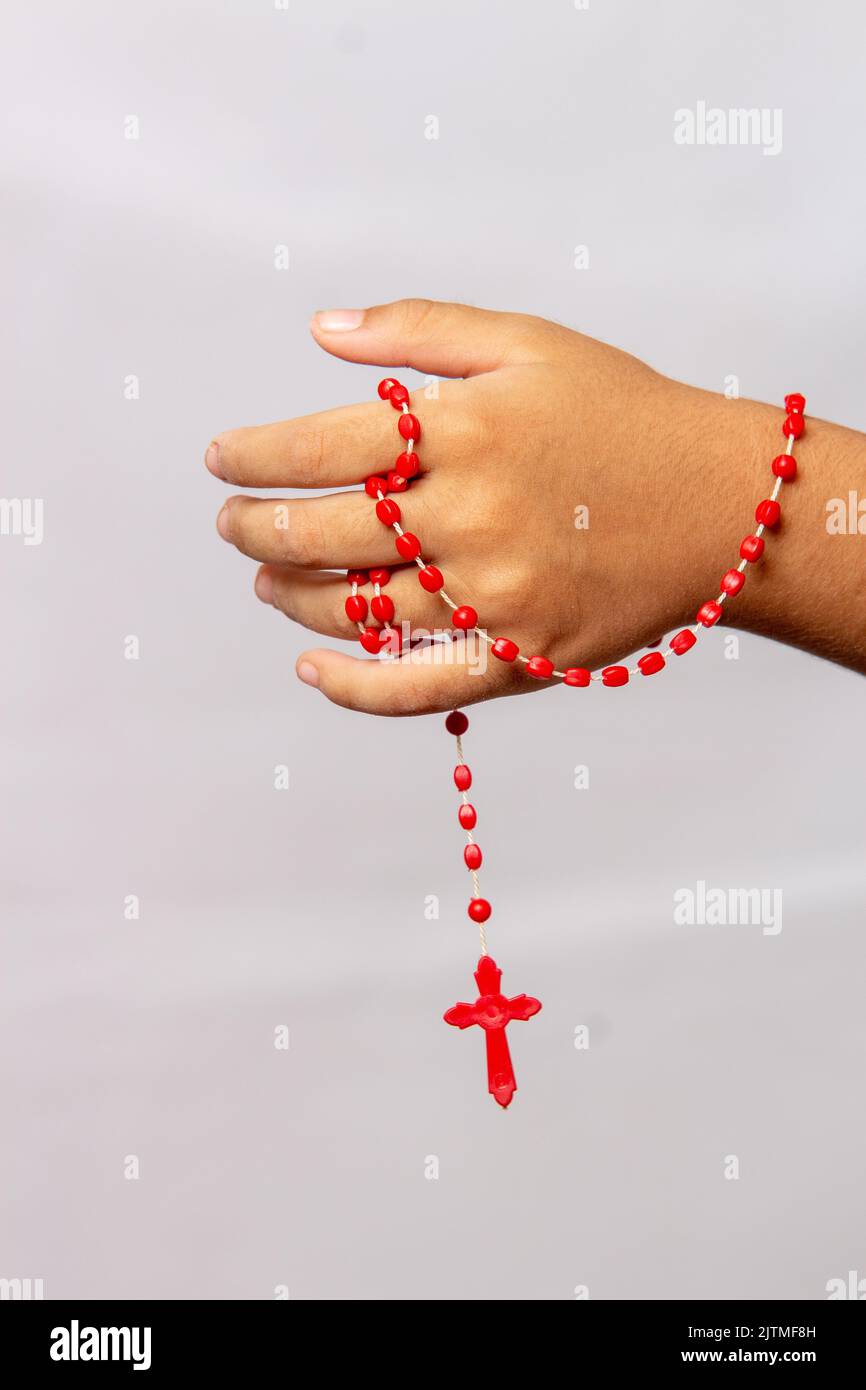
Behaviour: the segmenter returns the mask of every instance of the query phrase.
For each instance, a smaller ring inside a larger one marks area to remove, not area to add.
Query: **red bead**
[[[720,604],[714,600],[710,600],[701,605],[696,615],[696,621],[700,622],[704,627],[709,627],[717,623],[722,614],[722,609]]]
[[[784,402],[786,410],[789,414],[803,414],[805,410],[806,401],[804,396],[799,393],[790,393],[784,397]]]
[[[409,402],[409,392],[405,386],[397,382],[391,389],[388,394],[388,398],[393,407],[398,410],[402,409],[403,404]]]
[[[721,590],[730,596],[734,596],[740,592],[745,582],[745,576],[739,569],[731,569],[725,573],[721,581]]]
[[[466,844],[464,851],[464,858],[468,869],[474,871],[480,869],[482,862],[482,853],[480,847],[474,843]]]
[[[458,808],[458,819],[461,826],[464,830],[470,830],[474,828],[477,822],[477,815],[474,807],[469,803],[465,803]]]
[[[393,600],[387,595],[380,594],[373,597],[370,605],[372,616],[378,621],[384,624],[390,623],[393,619],[395,614],[395,608]]]
[[[383,400],[388,399],[391,390],[399,385],[398,380],[391,378],[386,378],[379,382],[377,390],[379,397]]]
[[[473,921],[479,924],[488,920],[491,915],[492,909],[490,903],[485,899],[479,897],[471,900],[468,907],[468,914]]]
[[[775,457],[771,465],[774,475],[786,481],[792,481],[796,476],[797,468],[796,461],[793,455],[783,454]]]
[[[367,570],[358,570],[354,569],[347,572],[347,578],[349,583],[353,583],[360,586],[365,584],[369,581],[369,576]]]
[[[696,635],[689,629],[683,629],[671,639],[669,645],[671,649],[675,654],[680,655],[688,651],[696,643]]]
[[[789,414],[784,423],[782,428],[784,436],[799,439],[805,431],[805,421],[802,414]]]
[[[398,654],[402,649],[402,636],[400,631],[392,626],[388,625],[381,629],[381,647],[387,647],[390,653],[394,655]]]
[[[626,684],[629,679],[629,673],[627,667],[620,665],[614,665],[603,669],[602,674],[602,683],[606,686],[621,686]]]
[[[498,638],[493,642],[491,650],[494,656],[503,661],[508,662],[513,662],[517,657],[519,650],[518,646],[512,641],[506,638]]]
[[[365,490],[368,496],[375,499],[380,491],[384,495],[387,490],[387,486],[386,479],[378,475],[372,475],[365,481]]]
[[[460,764],[455,767],[454,774],[454,781],[459,791],[466,791],[471,787],[472,781],[472,776],[471,771],[466,764]]]
[[[395,470],[391,470],[387,476],[387,491],[390,493],[401,493],[406,491],[408,484],[407,478]]]
[[[419,468],[419,460],[416,452],[408,453],[405,452],[400,454],[395,462],[395,470],[408,480],[415,476],[418,472]]]
[[[765,543],[762,537],[758,537],[754,535],[748,535],[742,542],[739,551],[741,558],[753,563],[760,559],[764,551]]]
[[[377,502],[375,510],[378,518],[382,524],[389,526],[400,522],[401,518],[401,512],[399,506],[394,502],[387,498]]]
[[[779,522],[781,515],[781,507],[777,500],[765,499],[758,504],[755,514],[756,522],[760,523],[767,527],[775,527]]]
[[[409,561],[413,560],[420,555],[421,547],[420,542],[414,534],[407,532],[396,537],[396,547],[398,552],[403,559]]]
[[[386,586],[390,580],[391,576],[390,568],[372,568],[369,573],[370,582],[375,585],[377,584],[381,587]]]
[[[657,673],[665,667],[665,660],[660,652],[649,652],[640,658],[637,664],[642,673],[647,676]]]
[[[398,422],[398,429],[401,436],[405,439],[417,442],[421,436],[421,428],[420,423],[414,415],[408,414],[402,414]]]
[[[469,726],[469,722],[468,718],[464,712],[459,710],[450,712],[447,717],[445,723],[446,730],[451,734],[457,736],[463,735],[467,730]]]
[[[528,661],[526,665],[527,674],[537,679],[550,679],[554,668],[552,661],[542,656],[533,656]]]
[[[366,619],[368,608],[367,601],[365,597],[361,595],[354,595],[347,598],[345,602],[345,609],[347,617],[354,622],[362,622]]]
[[[475,628],[478,622],[478,615],[475,609],[468,605],[463,605],[454,610],[452,620],[455,627],[464,631]]]
[[[591,672],[585,668],[569,668],[565,671],[564,678],[564,684],[573,687],[589,687],[591,680]]]
[[[442,588],[444,584],[444,579],[439,569],[432,565],[427,565],[419,570],[418,575],[419,581],[424,589],[429,592],[435,592]]]
[[[359,635],[359,641],[366,652],[377,655],[387,639],[380,630],[368,627]]]

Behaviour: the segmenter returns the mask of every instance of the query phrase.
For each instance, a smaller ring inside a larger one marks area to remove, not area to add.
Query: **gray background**
[[[863,429],[863,13],[856,4],[625,2],[366,4],[117,3],[18,5],[4,64],[6,226],[14,326],[6,342],[2,493],[45,499],[44,544],[2,536],[4,695],[1,1277],[43,1277],[47,1295],[269,1298],[284,1283],[294,1298],[535,1299],[670,1297],[824,1297],[827,1279],[866,1269],[864,1232],[862,783],[866,766],[861,678],[788,649],[746,638],[732,661],[718,631],[665,679],[579,702],[565,689],[477,709],[469,741],[505,985],[540,995],[544,1013],[511,1031],[520,1092],[507,1114],[486,1097],[481,1035],[446,1029],[441,1010],[471,993],[475,950],[442,721],[380,722],[337,710],[295,681],[292,662],[309,638],[252,598],[253,567],[215,537],[221,489],[200,462],[214,431],[368,398],[380,372],[328,360],[307,335],[310,312],[420,294],[543,313],[629,349],[671,374],[719,391],[734,372],[744,394],[772,400],[802,388],[813,412]],[[697,103],[783,108],[784,151],[675,146],[672,112]],[[783,888],[784,930],[674,926],[672,893],[701,879],[715,886]],[[123,899],[140,894],[141,920],[124,921]],[[289,765],[290,791],[273,790],[274,765]],[[291,270],[273,269],[275,244],[290,246]],[[852,563],[863,564],[865,539],[845,537]],[[575,765],[590,766],[590,790],[573,789]],[[424,919],[425,895],[441,896],[440,920]],[[590,1051],[573,1048],[576,1025],[590,1025]],[[590,269],[573,269],[575,244],[590,247]],[[126,634],[141,639],[140,661],[123,658]],[[140,376],[140,400],[123,399],[127,374]],[[290,1026],[290,1051],[273,1048],[277,1025]],[[123,139],[128,114],[141,119],[140,140]],[[441,120],[439,141],[423,138],[427,114]],[[727,1154],[739,1156],[740,1180],[724,1180]],[[439,1181],[424,1179],[425,1156],[439,1157]],[[140,1158],[140,1179],[123,1178],[129,1154]]]

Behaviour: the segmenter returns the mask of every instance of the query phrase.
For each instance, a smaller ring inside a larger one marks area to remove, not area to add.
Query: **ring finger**
[[[349,619],[346,612],[346,600],[352,592],[345,575],[319,572],[311,573],[287,566],[264,565],[257,573],[255,586],[257,595],[263,602],[270,603],[291,619],[311,630],[327,636],[349,639],[358,638],[358,620]],[[410,623],[412,633],[420,636],[437,631],[452,631],[450,608],[436,595],[425,591],[418,582],[416,566],[402,566],[393,571],[390,580],[380,591],[385,603],[378,612],[374,611],[374,589],[369,583],[360,587],[358,593],[367,603],[367,612],[361,620],[363,625],[379,626],[392,623],[391,610],[393,606],[393,623],[399,630],[403,622]]]

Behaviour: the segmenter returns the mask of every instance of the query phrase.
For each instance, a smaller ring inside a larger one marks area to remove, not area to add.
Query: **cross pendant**
[[[505,1108],[509,1105],[517,1088],[505,1030],[512,1020],[528,1020],[541,1009],[541,1002],[523,993],[510,999],[500,992],[501,972],[492,958],[486,955],[481,957],[475,974],[479,995],[474,1004],[458,1002],[444,1014],[444,1021],[462,1029],[478,1024],[485,1032],[489,1091],[499,1105]]]

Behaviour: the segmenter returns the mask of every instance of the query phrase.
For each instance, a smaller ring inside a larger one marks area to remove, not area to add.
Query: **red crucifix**
[[[485,1031],[488,1075],[488,1090],[503,1109],[509,1105],[517,1088],[505,1030],[512,1020],[527,1020],[541,1010],[541,1002],[525,993],[509,999],[500,992],[501,972],[492,958],[486,954],[479,961],[475,975],[480,997],[472,1004],[459,1002],[444,1014],[444,1021],[462,1029],[477,1024]]]

